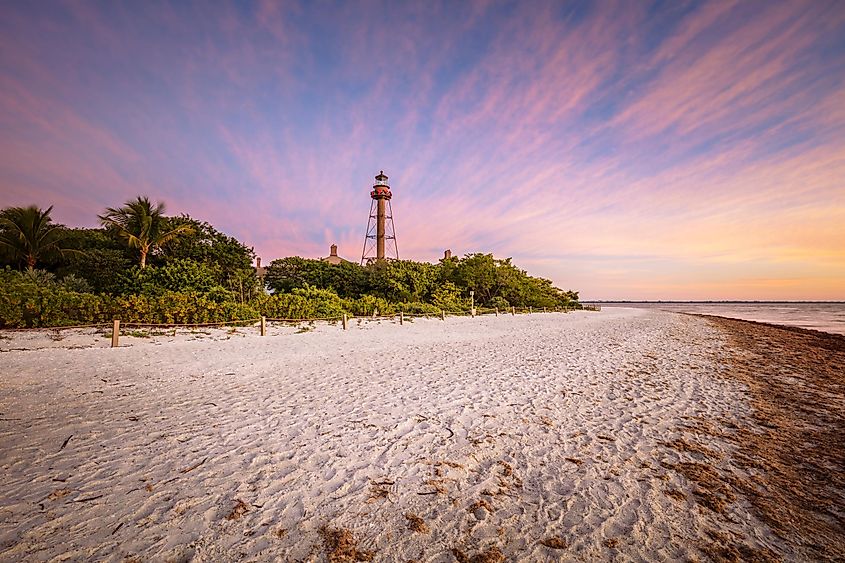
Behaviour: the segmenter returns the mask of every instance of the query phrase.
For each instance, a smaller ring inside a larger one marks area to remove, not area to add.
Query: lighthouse
[[[383,170],[375,178],[375,182],[370,193],[371,203],[367,229],[362,253],[361,264],[368,264],[373,262],[399,258],[394,226],[391,202],[392,195],[388,181],[388,177]]]

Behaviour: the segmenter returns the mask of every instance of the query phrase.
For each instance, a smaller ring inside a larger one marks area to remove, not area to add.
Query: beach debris
[[[70,489],[64,488],[62,489],[58,489],[49,494],[47,498],[49,500],[55,500],[65,497],[73,491]]]
[[[692,492],[696,503],[715,512],[725,514],[727,505],[735,501],[736,497],[728,483],[730,479],[723,479],[710,465],[688,462],[673,464],[666,462],[660,463],[664,468],[673,470],[682,475],[695,486]]]
[[[578,466],[582,465],[584,463],[583,460],[577,458],[569,457],[565,457],[565,460],[575,464]]]
[[[434,463],[435,473],[438,477],[442,471],[443,466],[451,468],[460,469],[464,469],[464,465],[455,462],[449,461],[439,461]]]
[[[103,497],[105,495],[97,495],[95,496],[78,499],[74,499],[72,502],[78,503],[87,502],[93,501]]]
[[[500,460],[496,462],[499,465],[503,468],[503,474],[505,477],[509,477],[514,474],[513,473],[513,469],[511,465],[504,461]]]
[[[66,438],[62,444],[58,451],[61,452],[67,445],[73,436],[73,434],[72,434]]]
[[[444,484],[444,481],[439,479],[432,479],[424,482],[426,485],[430,486],[433,490],[429,492],[418,492],[419,495],[446,494],[448,492]]]
[[[182,470],[180,470],[180,473],[184,474],[194,470],[202,465],[206,462],[208,458],[206,458],[208,457],[204,458],[199,462]]]
[[[239,499],[235,499],[235,505],[230,513],[226,516],[226,520],[239,520],[245,513],[249,511],[248,505],[243,501]]]
[[[120,523],[119,523],[117,527],[115,527],[111,533],[111,535],[113,535],[123,527],[124,523],[122,522]]]
[[[766,547],[754,548],[743,543],[736,541],[736,535],[731,533],[724,533],[713,530],[705,530],[705,534],[714,541],[706,546],[702,547],[702,551],[713,561],[752,561],[762,563],[775,563],[782,560],[775,553]]]
[[[678,501],[682,501],[686,500],[686,496],[680,491],[676,489],[667,489],[663,491],[665,495],[673,499]]]
[[[459,563],[499,563],[504,561],[505,559],[504,555],[498,547],[492,547],[492,548],[476,554],[471,557],[467,556],[463,551],[457,548],[452,548],[452,553],[458,562]]]
[[[369,504],[382,499],[386,499],[390,500],[389,497],[391,492],[389,487],[395,485],[395,482],[387,480],[381,481],[372,481],[370,488],[370,497],[365,501]]]
[[[608,548],[612,549],[616,548],[619,542],[619,540],[615,538],[608,538],[603,541],[603,545]]]
[[[567,541],[563,538],[559,537],[550,537],[542,540],[539,543],[544,546],[554,549],[566,549],[569,545]]]
[[[281,527],[273,531],[273,535],[277,538],[281,539],[284,538],[287,533],[287,528],[283,528]]]
[[[660,442],[661,445],[668,447],[680,452],[687,452],[699,454],[709,458],[721,459],[721,455],[705,447],[698,444],[692,444],[681,438],[668,442]]]
[[[322,538],[327,557],[330,563],[346,563],[360,561],[372,561],[374,557],[374,551],[358,550],[357,541],[349,530],[343,529],[336,529],[323,526],[319,531]]]
[[[475,517],[479,521],[487,519],[488,514],[494,512],[494,510],[490,504],[490,503],[483,499],[480,499],[475,502],[468,508],[468,512],[471,512]]]
[[[409,528],[414,532],[426,534],[430,531],[424,520],[418,516],[412,513],[406,513],[404,517],[408,520]]]
[[[450,438],[454,437],[454,432],[448,427],[446,427],[446,429],[449,433],[449,438]]]
[[[540,422],[544,425],[550,427],[554,426],[554,422],[553,421],[550,417],[543,415],[539,417]]]
[[[497,481],[500,488],[499,494],[507,494],[509,490],[523,487],[523,481],[515,474],[511,465],[504,461],[500,460],[496,462],[502,469],[502,477]]]
[[[432,463],[433,467],[433,473],[435,477],[442,477],[444,473],[444,468],[465,469],[463,465],[455,462],[447,461],[438,461]]]

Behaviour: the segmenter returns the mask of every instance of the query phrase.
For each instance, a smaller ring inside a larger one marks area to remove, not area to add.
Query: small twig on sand
[[[180,473],[184,474],[193,470],[204,464],[207,460],[208,459],[207,457],[202,460],[194,465],[191,466],[180,471]]]
[[[77,503],[86,502],[87,502],[95,500],[103,497],[105,495],[96,495],[96,496],[80,499],[76,499],[71,502]]]
[[[450,433],[449,438],[450,438],[454,437],[454,433],[450,428],[446,427],[446,430]]]
[[[62,444],[59,450],[60,453],[67,445],[73,436],[72,433]]]
[[[124,525],[121,521],[121,523],[119,523],[117,527],[112,531],[111,535],[113,535]]]

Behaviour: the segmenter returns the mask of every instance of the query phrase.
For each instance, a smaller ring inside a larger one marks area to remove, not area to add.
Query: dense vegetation
[[[349,315],[393,314],[397,312],[436,314],[442,311],[466,311],[473,291],[475,307],[578,307],[578,293],[556,289],[548,280],[532,277],[513,265],[510,259],[500,260],[489,254],[471,254],[461,258],[445,259],[436,264],[410,261],[390,261],[364,266],[348,262],[335,265],[319,260],[290,257],[273,261],[267,268],[263,288],[253,268],[254,250],[210,225],[187,216],[167,217],[162,206],[142,197],[117,208],[108,208],[100,218],[103,228],[69,228],[54,224],[50,218],[51,208],[10,208],[0,211],[0,327],[38,327],[101,323],[117,318],[129,323],[197,323],[268,318],[325,318]]]

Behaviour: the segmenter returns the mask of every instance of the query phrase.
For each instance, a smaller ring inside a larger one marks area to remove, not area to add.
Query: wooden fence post
[[[445,314],[444,310],[441,309],[440,313],[441,319],[441,320],[445,321]]]
[[[400,322],[400,325],[403,325],[404,321],[404,314],[401,310],[400,312],[399,318]]]
[[[533,307],[531,306],[529,306],[529,314],[532,314],[533,312]]]
[[[471,316],[474,318],[476,315],[476,311],[475,307],[472,307],[471,310]]]
[[[515,316],[515,306],[512,306],[511,309],[512,316]]]
[[[543,312],[545,313],[547,312],[547,308],[545,307],[543,307]]]
[[[116,319],[113,322],[113,330],[111,346],[113,348],[119,346],[119,338],[120,324],[120,320]]]
[[[266,336],[266,317],[262,316],[260,320],[260,335],[262,336]]]
[[[347,315],[345,312],[343,315],[342,322],[342,326],[343,330],[347,330],[347,324],[348,320]]]
[[[499,310],[497,306],[495,309],[495,314],[498,318],[499,314]]]

